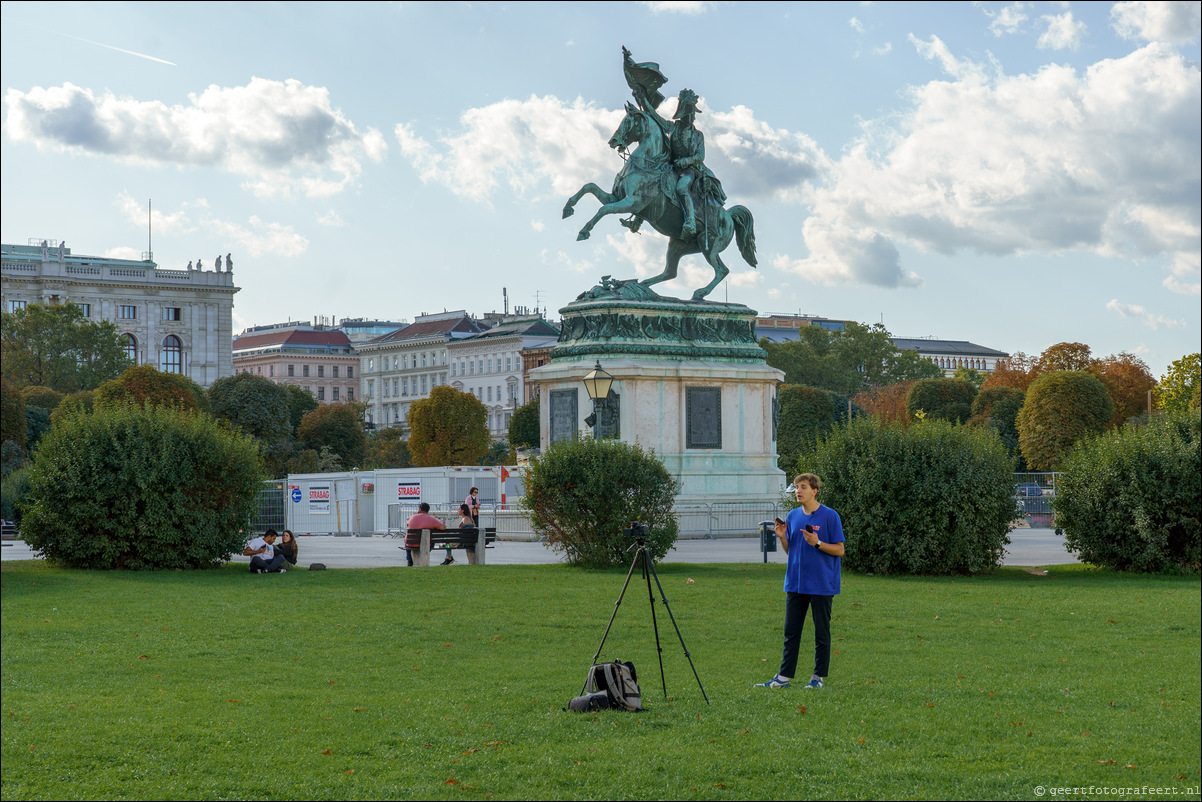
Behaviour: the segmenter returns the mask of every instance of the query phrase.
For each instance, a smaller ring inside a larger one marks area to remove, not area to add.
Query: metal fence
[[[1056,494],[1057,482],[1061,474],[1057,472],[1014,473],[1015,491],[1016,518],[1024,520],[1031,527],[1047,528],[1054,526],[1054,512],[1051,506]]]
[[[257,497],[255,510],[248,521],[248,531],[254,533],[261,533],[270,528],[280,531],[286,528],[286,480],[280,479],[263,482]]]

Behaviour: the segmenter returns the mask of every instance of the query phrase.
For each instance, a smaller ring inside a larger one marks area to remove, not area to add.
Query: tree
[[[66,417],[48,433],[28,467],[30,484],[21,530],[26,542],[53,562],[76,568],[142,570],[213,567],[241,550],[247,539],[242,530],[254,509],[262,478],[255,440],[230,430],[208,415],[183,415],[169,408],[124,404],[97,408],[92,414]]]
[[[1020,471],[1026,471],[1026,463],[1022,458],[1017,427],[1017,417],[1024,403],[1026,392],[1013,387],[1003,386],[983,387],[972,403],[972,415],[969,420],[970,425],[990,428],[997,433],[1010,454],[1020,461],[1016,468]]]
[[[291,437],[293,431],[291,423],[290,395],[284,387],[258,375],[249,373],[238,373],[215,381],[207,391],[213,414],[220,419],[226,420],[246,433],[267,444]]]
[[[74,304],[52,305],[32,304],[20,310],[3,314],[0,348],[2,352],[2,369],[4,377],[18,388],[30,385],[46,386],[64,394],[93,388],[115,377],[130,364],[122,346],[115,324],[110,321],[93,321],[84,317],[81,308]]]
[[[912,351],[899,352],[884,326],[849,323],[842,330],[834,331],[816,326],[803,327],[799,331],[799,340],[775,344],[763,338],[759,343],[767,352],[767,363],[785,372],[785,383],[803,385],[836,392],[848,396],[869,389],[908,380],[936,377],[943,374],[937,365]]]
[[[799,463],[822,479],[821,502],[840,513],[847,541],[843,565],[850,570],[888,574],[975,574],[993,569],[999,564],[1015,509],[1013,497],[1013,460],[992,432],[926,419],[907,428],[865,417],[830,431]]]
[[[1035,366],[1037,360],[1022,352],[1016,352],[1008,360],[996,362],[992,372],[981,385],[982,389],[994,387],[1011,387],[1025,392],[1036,377]]]
[[[778,466],[789,475],[795,472],[798,455],[812,448],[817,439],[833,427],[848,421],[848,401],[845,397],[829,391],[794,385],[782,385],[778,391],[777,398],[780,405],[780,413],[777,434]]]
[[[1113,414],[1113,405],[1100,380],[1087,371],[1053,371],[1042,375],[1031,385],[1017,420],[1020,445],[1024,458],[1031,469],[1039,471],[1057,471],[1064,459],[1075,445],[1084,438],[1101,433],[1110,421]]]
[[[503,465],[508,461],[510,454],[510,448],[507,442],[497,440],[492,442],[486,452],[480,459],[478,464],[482,466],[492,466]]]
[[[975,369],[962,366],[956,369],[951,378],[967,381],[973,385],[978,391],[986,379],[986,375]]]
[[[407,441],[399,427],[392,427],[376,431],[368,437],[366,469],[405,468],[410,467],[412,463]]]
[[[926,418],[933,418],[959,424],[966,422],[970,416],[972,403],[977,393],[976,389],[969,381],[953,378],[920,379],[912,388],[907,398],[907,412],[914,417],[921,411]]]
[[[108,381],[96,388],[94,399],[94,405],[134,404],[141,407],[156,406],[170,406],[182,411],[208,411],[209,402],[202,388],[186,376],[161,372],[152,366],[144,364],[128,368],[116,378]]]
[[[1084,343],[1074,342],[1062,342],[1057,344],[1050,346],[1042,352],[1035,366],[1036,376],[1053,371],[1088,371],[1092,369],[1096,361],[1092,356],[1090,347]]]
[[[429,397],[414,402],[409,408],[408,423],[410,429],[409,450],[415,467],[424,467],[446,465],[476,465],[488,450],[490,441],[486,423],[487,411],[483,404],[471,394],[461,392],[447,385],[440,385],[433,388]]]
[[[1067,548],[1079,552],[1082,561],[1119,570],[1193,572],[1202,569],[1202,458],[1202,417],[1196,409],[1160,415],[1144,427],[1121,427],[1081,446],[1066,459],[1058,485],[1055,506],[1058,525],[1064,529]]]
[[[1146,363],[1138,357],[1126,352],[1096,360],[1091,371],[1102,381],[1114,406],[1114,413],[1110,423],[1111,428],[1120,426],[1126,421],[1147,411],[1148,403],[1146,394],[1156,386],[1156,381]]]
[[[298,438],[303,448],[318,451],[324,446],[341,458],[343,465],[355,468],[365,464],[367,440],[360,419],[360,411],[358,405],[348,402],[324,404],[304,415],[299,429]]]
[[[523,447],[528,448],[536,448],[540,446],[541,431],[540,426],[540,406],[539,397],[535,398],[516,409],[511,418],[508,433],[508,440],[511,447],[515,449]]]
[[[52,425],[56,424],[61,418],[77,414],[86,414],[93,411],[95,392],[90,390],[84,390],[64,397],[51,414],[50,420]]]
[[[320,404],[311,393],[296,385],[285,385],[284,387],[288,394],[290,421],[294,437],[299,431],[301,422],[305,414],[319,408]]]
[[[34,385],[28,385],[21,390],[21,395],[27,408],[32,407],[37,407],[45,410],[48,414],[53,412],[61,402],[65,395],[49,387]]]
[[[636,521],[649,525],[647,548],[652,559],[661,560],[676,541],[678,530],[673,505],[679,486],[656,456],[637,445],[606,438],[601,440],[568,438],[550,446],[528,472],[522,506],[531,513],[532,526],[553,550],[564,552],[570,564],[599,569],[628,563],[631,542],[622,531]]]
[[[916,381],[904,381],[889,385],[861,392],[854,397],[853,402],[866,413],[880,420],[908,426],[912,419],[906,404],[909,393]]]
[[[0,380],[0,442],[12,442],[18,446],[24,447],[27,437],[27,428],[25,418],[25,404],[20,392],[6,380]]]
[[[1194,353],[1186,355],[1171,363],[1154,392],[1157,403],[1161,410],[1168,412],[1175,412],[1198,408],[1199,389],[1202,385],[1202,353]]]

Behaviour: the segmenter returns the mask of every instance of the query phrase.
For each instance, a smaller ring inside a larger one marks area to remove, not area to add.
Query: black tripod
[[[645,533],[643,537],[636,537],[635,542],[627,551],[637,548],[621,592],[615,604],[615,608],[591,664],[596,665],[636,566],[642,564],[642,573],[647,585],[657,652],[661,674],[661,681],[666,699],[666,681],[664,677],[662,654],[655,612],[655,600],[651,585],[651,577],[654,577],[663,603],[673,624],[685,655],[689,662],[707,705],[710,703],[679,629],[676,623],[646,547]],[[587,685],[587,680],[579,695],[584,695]]]

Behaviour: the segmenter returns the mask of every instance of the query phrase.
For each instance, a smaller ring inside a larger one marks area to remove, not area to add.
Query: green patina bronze
[[[586,184],[566,202],[562,217],[572,216],[576,203],[587,193],[597,198],[603,205],[580,231],[577,239],[587,239],[596,223],[608,214],[632,215],[621,224],[636,232],[644,221],[669,239],[665,269],[660,275],[638,282],[645,287],[675,278],[681,257],[700,252],[716,273],[712,281],[692,294],[695,301],[704,299],[730,272],[719,256],[734,238],[746,263],[756,266],[754,223],[751,212],[741,205],[725,209],[726,196],[718,179],[705,164],[704,137],[695,126],[698,96],[690,89],[681,89],[672,122],[664,119],[656,111],[665,98],[658,90],[667,81],[655,62],[635,63],[629,51],[623,47],[623,72],[637,105],[626,103],[626,116],[608,143],[626,158],[626,163],[614,179],[612,192],[606,192],[594,183]]]

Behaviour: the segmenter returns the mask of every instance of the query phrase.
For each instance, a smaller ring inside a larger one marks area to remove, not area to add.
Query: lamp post
[[[593,414],[584,420],[593,430],[595,438],[597,436],[598,412],[598,403],[609,397],[614,377],[605,371],[597,360],[593,370],[584,376],[583,382],[589,396],[593,403]]]

